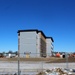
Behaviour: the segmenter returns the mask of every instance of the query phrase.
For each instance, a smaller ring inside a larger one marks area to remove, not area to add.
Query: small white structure
[[[6,55],[6,58],[10,58],[11,57],[11,53],[10,53]]]
[[[10,53],[8,54],[7,54],[6,58],[18,57],[16,56],[18,55]]]
[[[8,55],[10,59],[11,55],[11,54],[9,53]]]

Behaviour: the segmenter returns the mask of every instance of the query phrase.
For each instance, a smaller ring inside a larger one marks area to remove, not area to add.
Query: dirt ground
[[[68,57],[70,58],[65,59],[67,58],[60,58],[55,60],[49,61],[47,62],[50,63],[59,63],[70,62],[75,62],[75,58],[73,57]]]
[[[20,58],[20,61],[37,61],[35,62],[40,61],[44,61],[48,63],[62,63],[67,61],[70,62],[75,62],[75,58],[73,57],[69,57],[68,60],[65,58],[52,57],[48,57],[50,58]],[[0,61],[18,61],[18,58],[0,58]]]

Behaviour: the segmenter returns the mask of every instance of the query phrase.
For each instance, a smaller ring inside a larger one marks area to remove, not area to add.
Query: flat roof
[[[53,43],[54,41],[52,37],[46,37],[44,33],[43,32],[43,31],[35,29],[29,29],[27,30],[18,30],[17,34],[18,33],[23,32],[34,32],[34,31],[38,33],[41,32],[44,37],[47,38],[51,39]]]
[[[51,39],[52,41],[53,43],[54,41],[52,37],[46,37],[47,39]]]

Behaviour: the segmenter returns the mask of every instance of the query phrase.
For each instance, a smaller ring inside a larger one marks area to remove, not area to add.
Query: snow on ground
[[[75,63],[67,63],[69,64],[65,63],[51,63],[39,62],[41,61],[37,62],[25,61],[24,62],[20,62],[19,66],[20,64],[20,70],[23,71],[35,71],[33,70],[38,71],[49,69],[58,68],[58,67],[63,68],[67,68],[68,65],[68,68],[73,69],[75,69]],[[6,71],[6,72],[8,71],[11,72],[9,71],[13,72],[11,71],[17,72],[18,68],[18,62],[14,61],[13,62],[11,61],[12,62],[0,61],[0,72]]]

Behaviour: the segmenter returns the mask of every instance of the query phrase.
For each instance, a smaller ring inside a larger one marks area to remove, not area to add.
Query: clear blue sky
[[[6,52],[10,50],[14,51],[18,50],[18,40],[17,31],[21,29],[21,30],[24,29],[38,29],[42,30],[45,34],[47,36],[52,36],[54,40],[54,51],[62,51],[71,52],[75,52],[75,0],[0,0],[0,52],[6,51],[4,52]]]

